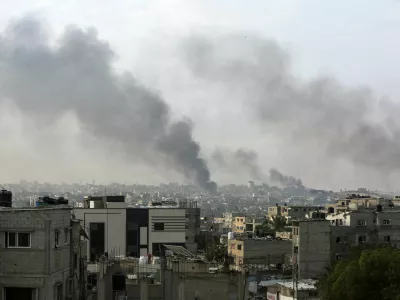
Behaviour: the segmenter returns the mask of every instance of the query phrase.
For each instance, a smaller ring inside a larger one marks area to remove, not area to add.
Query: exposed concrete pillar
[[[140,283],[140,299],[143,300],[148,300],[148,286],[147,279],[145,278],[141,278]]]

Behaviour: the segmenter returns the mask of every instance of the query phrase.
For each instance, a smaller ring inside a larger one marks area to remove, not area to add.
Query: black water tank
[[[120,273],[115,273],[117,274],[113,274],[112,279],[113,292],[114,291],[122,291],[126,290],[126,281],[125,275]]]
[[[0,206],[3,207],[12,207],[12,195],[11,191],[3,190],[1,190],[0,193]]]
[[[382,212],[383,208],[384,207],[380,204],[378,204],[376,208],[377,212]]]

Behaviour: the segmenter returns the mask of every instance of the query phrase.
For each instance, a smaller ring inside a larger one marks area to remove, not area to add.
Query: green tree
[[[286,218],[282,216],[274,216],[269,220],[265,222],[267,222],[270,229],[275,232],[280,232],[284,230],[286,226]]]
[[[322,299],[327,300],[360,300],[364,299],[373,300],[400,300],[400,251],[391,247],[380,247],[375,249],[370,249],[359,251],[355,251],[353,256],[336,264],[325,277],[319,280],[318,287]]]

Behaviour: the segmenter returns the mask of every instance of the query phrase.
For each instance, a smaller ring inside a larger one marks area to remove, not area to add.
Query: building
[[[188,200],[181,200],[179,204],[179,208],[185,208],[186,210],[185,218],[186,216],[185,246],[189,251],[193,253],[197,253],[197,244],[195,240],[196,235],[198,235],[200,231],[200,217],[201,209],[197,207],[197,202]]]
[[[292,252],[292,241],[276,240],[241,239],[228,239],[228,254],[234,258],[234,269],[241,269],[245,265],[258,265],[285,264],[285,255]]]
[[[282,216],[286,218],[288,222],[290,222],[294,220],[301,220],[307,218],[307,216],[310,216],[314,212],[318,211],[322,208],[318,206],[286,206],[288,205],[281,206],[277,204],[278,205],[274,206],[268,207],[268,218],[272,219],[270,218],[277,216]]]
[[[273,285],[267,287],[267,299],[270,300],[315,300],[319,300],[320,298],[316,286],[316,281],[312,280],[299,280],[298,282],[288,281],[280,281]]]
[[[170,254],[152,259],[152,263],[147,265],[154,277],[144,276],[143,269],[133,269],[125,265],[126,262],[121,261],[107,262],[108,263],[100,262],[103,271],[99,273],[98,290],[97,300],[102,300],[115,299],[116,291],[113,277],[116,273],[123,274],[125,280],[122,285],[124,289],[121,294],[126,295],[128,299],[143,300],[173,300],[196,299],[218,299],[222,300],[237,299],[248,299],[248,284],[244,274],[238,274],[230,272],[225,273],[218,270],[215,265],[204,262],[180,246],[163,245]]]
[[[257,227],[262,225],[266,220],[266,218],[247,217],[246,217],[245,222],[246,222],[245,227],[246,225],[246,232],[251,233],[255,233]]]
[[[196,207],[175,207],[153,206],[135,208],[127,207],[126,202],[108,202],[106,197],[101,197],[98,203],[91,205],[92,208],[74,208],[74,214],[84,227],[90,239],[87,255],[90,261],[94,262],[105,253],[113,257],[137,257],[144,256],[150,253],[154,255],[159,255],[160,245],[164,243],[175,245],[185,246],[188,241],[192,246],[194,243],[194,237],[197,233],[199,220],[199,209]]]
[[[324,273],[326,269],[331,263],[331,233],[330,222],[324,219],[325,215],[320,212],[321,216],[319,219],[317,213],[315,213],[312,219],[295,221],[293,223],[292,231],[293,253],[293,267],[295,271],[295,277],[302,279],[314,278]]]
[[[246,231],[246,218],[244,215],[240,215],[235,217],[234,217],[232,221],[232,231],[236,233],[245,233]]]
[[[376,209],[366,209],[354,211],[349,211],[330,214],[326,217],[331,226],[331,243],[332,261],[339,260],[347,256],[352,246],[361,246],[369,244],[376,245],[384,244],[399,248],[400,246],[400,212],[396,207],[392,208],[384,209],[380,206]]]
[[[86,268],[85,264],[86,242],[81,236],[82,231],[79,223],[71,220],[71,209],[66,206],[53,205],[48,207],[28,208],[0,208],[0,300],[18,300],[79,299],[85,290]]]

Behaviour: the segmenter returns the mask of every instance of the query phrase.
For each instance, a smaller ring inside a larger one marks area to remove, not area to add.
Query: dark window
[[[30,233],[26,233],[18,232],[20,233],[14,232],[7,232],[5,235],[5,241],[6,247],[11,248],[30,248],[31,246],[31,238]]]
[[[103,223],[90,223],[90,234],[89,238],[90,248],[90,261],[95,261],[97,257],[101,256],[105,251],[105,224]]]
[[[62,284],[58,284],[56,287],[56,300],[62,300],[63,298],[63,286]]]
[[[59,245],[59,241],[60,231],[56,230],[55,233],[55,247],[58,247]]]
[[[66,228],[64,230],[64,243],[67,244],[69,243],[69,230],[70,229]]]
[[[17,247],[16,237],[16,233],[9,232],[8,235],[8,245],[6,246],[11,247]]]
[[[384,241],[386,242],[390,242],[391,238],[390,240],[390,236],[384,236]]]
[[[157,231],[163,231],[164,229],[164,223],[154,223],[154,230]]]
[[[77,269],[78,267],[78,257],[77,253],[74,253],[74,269]]]
[[[18,233],[18,247],[30,247],[30,233]]]
[[[237,246],[237,250],[242,250],[242,245],[240,244],[238,245]]]
[[[296,255],[298,252],[298,246],[294,246],[293,251]]]

